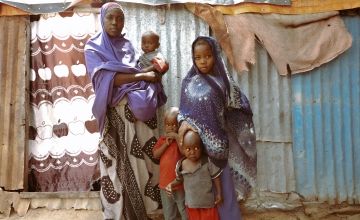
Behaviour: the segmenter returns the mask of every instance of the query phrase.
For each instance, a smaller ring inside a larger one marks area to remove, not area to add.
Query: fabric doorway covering
[[[83,50],[86,41],[95,33],[96,21],[96,15],[89,13],[74,13],[62,15],[56,13],[41,15],[39,20],[31,22],[31,61],[30,84],[30,99],[29,156],[28,166],[29,170],[29,191],[47,192],[66,191],[88,191],[93,189],[96,181],[99,177],[99,167],[98,146],[99,134],[95,119],[92,114],[91,110],[94,99],[94,93],[86,72]]]

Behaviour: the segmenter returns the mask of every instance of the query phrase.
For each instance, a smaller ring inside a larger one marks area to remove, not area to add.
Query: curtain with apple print
[[[58,191],[88,191],[93,189],[99,176],[98,150],[97,145],[99,138],[98,128],[91,111],[94,95],[90,81],[87,77],[83,52],[84,46],[88,38],[96,32],[96,16],[90,13],[86,14],[76,13],[65,16],[57,14],[51,14],[41,15],[39,19],[31,22],[31,61],[30,84],[30,103],[31,107],[29,129],[29,159],[28,163],[29,173],[29,191],[53,192]]]

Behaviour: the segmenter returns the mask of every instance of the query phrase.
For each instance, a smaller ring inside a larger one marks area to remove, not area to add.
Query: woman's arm
[[[142,68],[141,70],[141,74],[142,73],[153,71],[156,71],[155,67],[153,66],[155,65],[150,65],[150,66]]]
[[[114,86],[120,86],[124,84],[133,82],[142,81],[146,81],[155,83],[156,82],[160,82],[161,80],[161,74],[158,74],[152,71],[148,72],[140,73],[133,74],[125,73],[117,73],[114,78]]]

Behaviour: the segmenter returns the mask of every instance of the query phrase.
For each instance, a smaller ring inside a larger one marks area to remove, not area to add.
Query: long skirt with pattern
[[[157,122],[155,118],[146,122],[136,121],[127,103],[127,99],[124,97],[116,107],[108,108],[104,131],[99,144],[101,159],[100,163],[101,181],[101,190],[100,192],[103,209],[104,219],[124,220],[143,220],[148,219],[147,215],[159,207],[160,201],[160,195],[158,185],[159,161],[155,160],[152,155],[152,149],[157,140],[158,135]]]

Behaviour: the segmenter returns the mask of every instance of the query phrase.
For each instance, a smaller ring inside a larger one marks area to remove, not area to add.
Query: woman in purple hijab
[[[85,47],[85,56],[87,71],[91,79],[95,95],[93,107],[93,113],[97,120],[100,130],[101,138],[99,144],[101,183],[101,200],[103,207],[104,219],[111,219],[118,220],[122,219],[141,220],[148,219],[147,215],[159,207],[160,201],[159,190],[157,186],[158,172],[158,161],[152,157],[152,147],[156,143],[158,134],[157,127],[156,112],[157,108],[166,102],[166,97],[161,84],[161,76],[154,72],[141,72],[137,64],[137,56],[131,42],[121,33],[124,26],[124,13],[121,6],[113,1],[103,5],[100,12],[101,30],[88,41]]]
[[[252,111],[248,100],[235,83],[228,73],[221,56],[221,50],[214,38],[200,36],[193,42],[192,47],[193,65],[182,82],[180,105],[180,111],[178,119],[181,124],[179,131],[180,147],[184,135],[189,128],[199,133],[204,145],[206,152],[210,158],[215,164],[223,169],[221,177],[224,203],[218,207],[220,219],[225,220],[237,220],[241,219],[241,215],[238,202],[238,198],[245,198],[256,182],[256,143],[254,127],[252,119]]]

